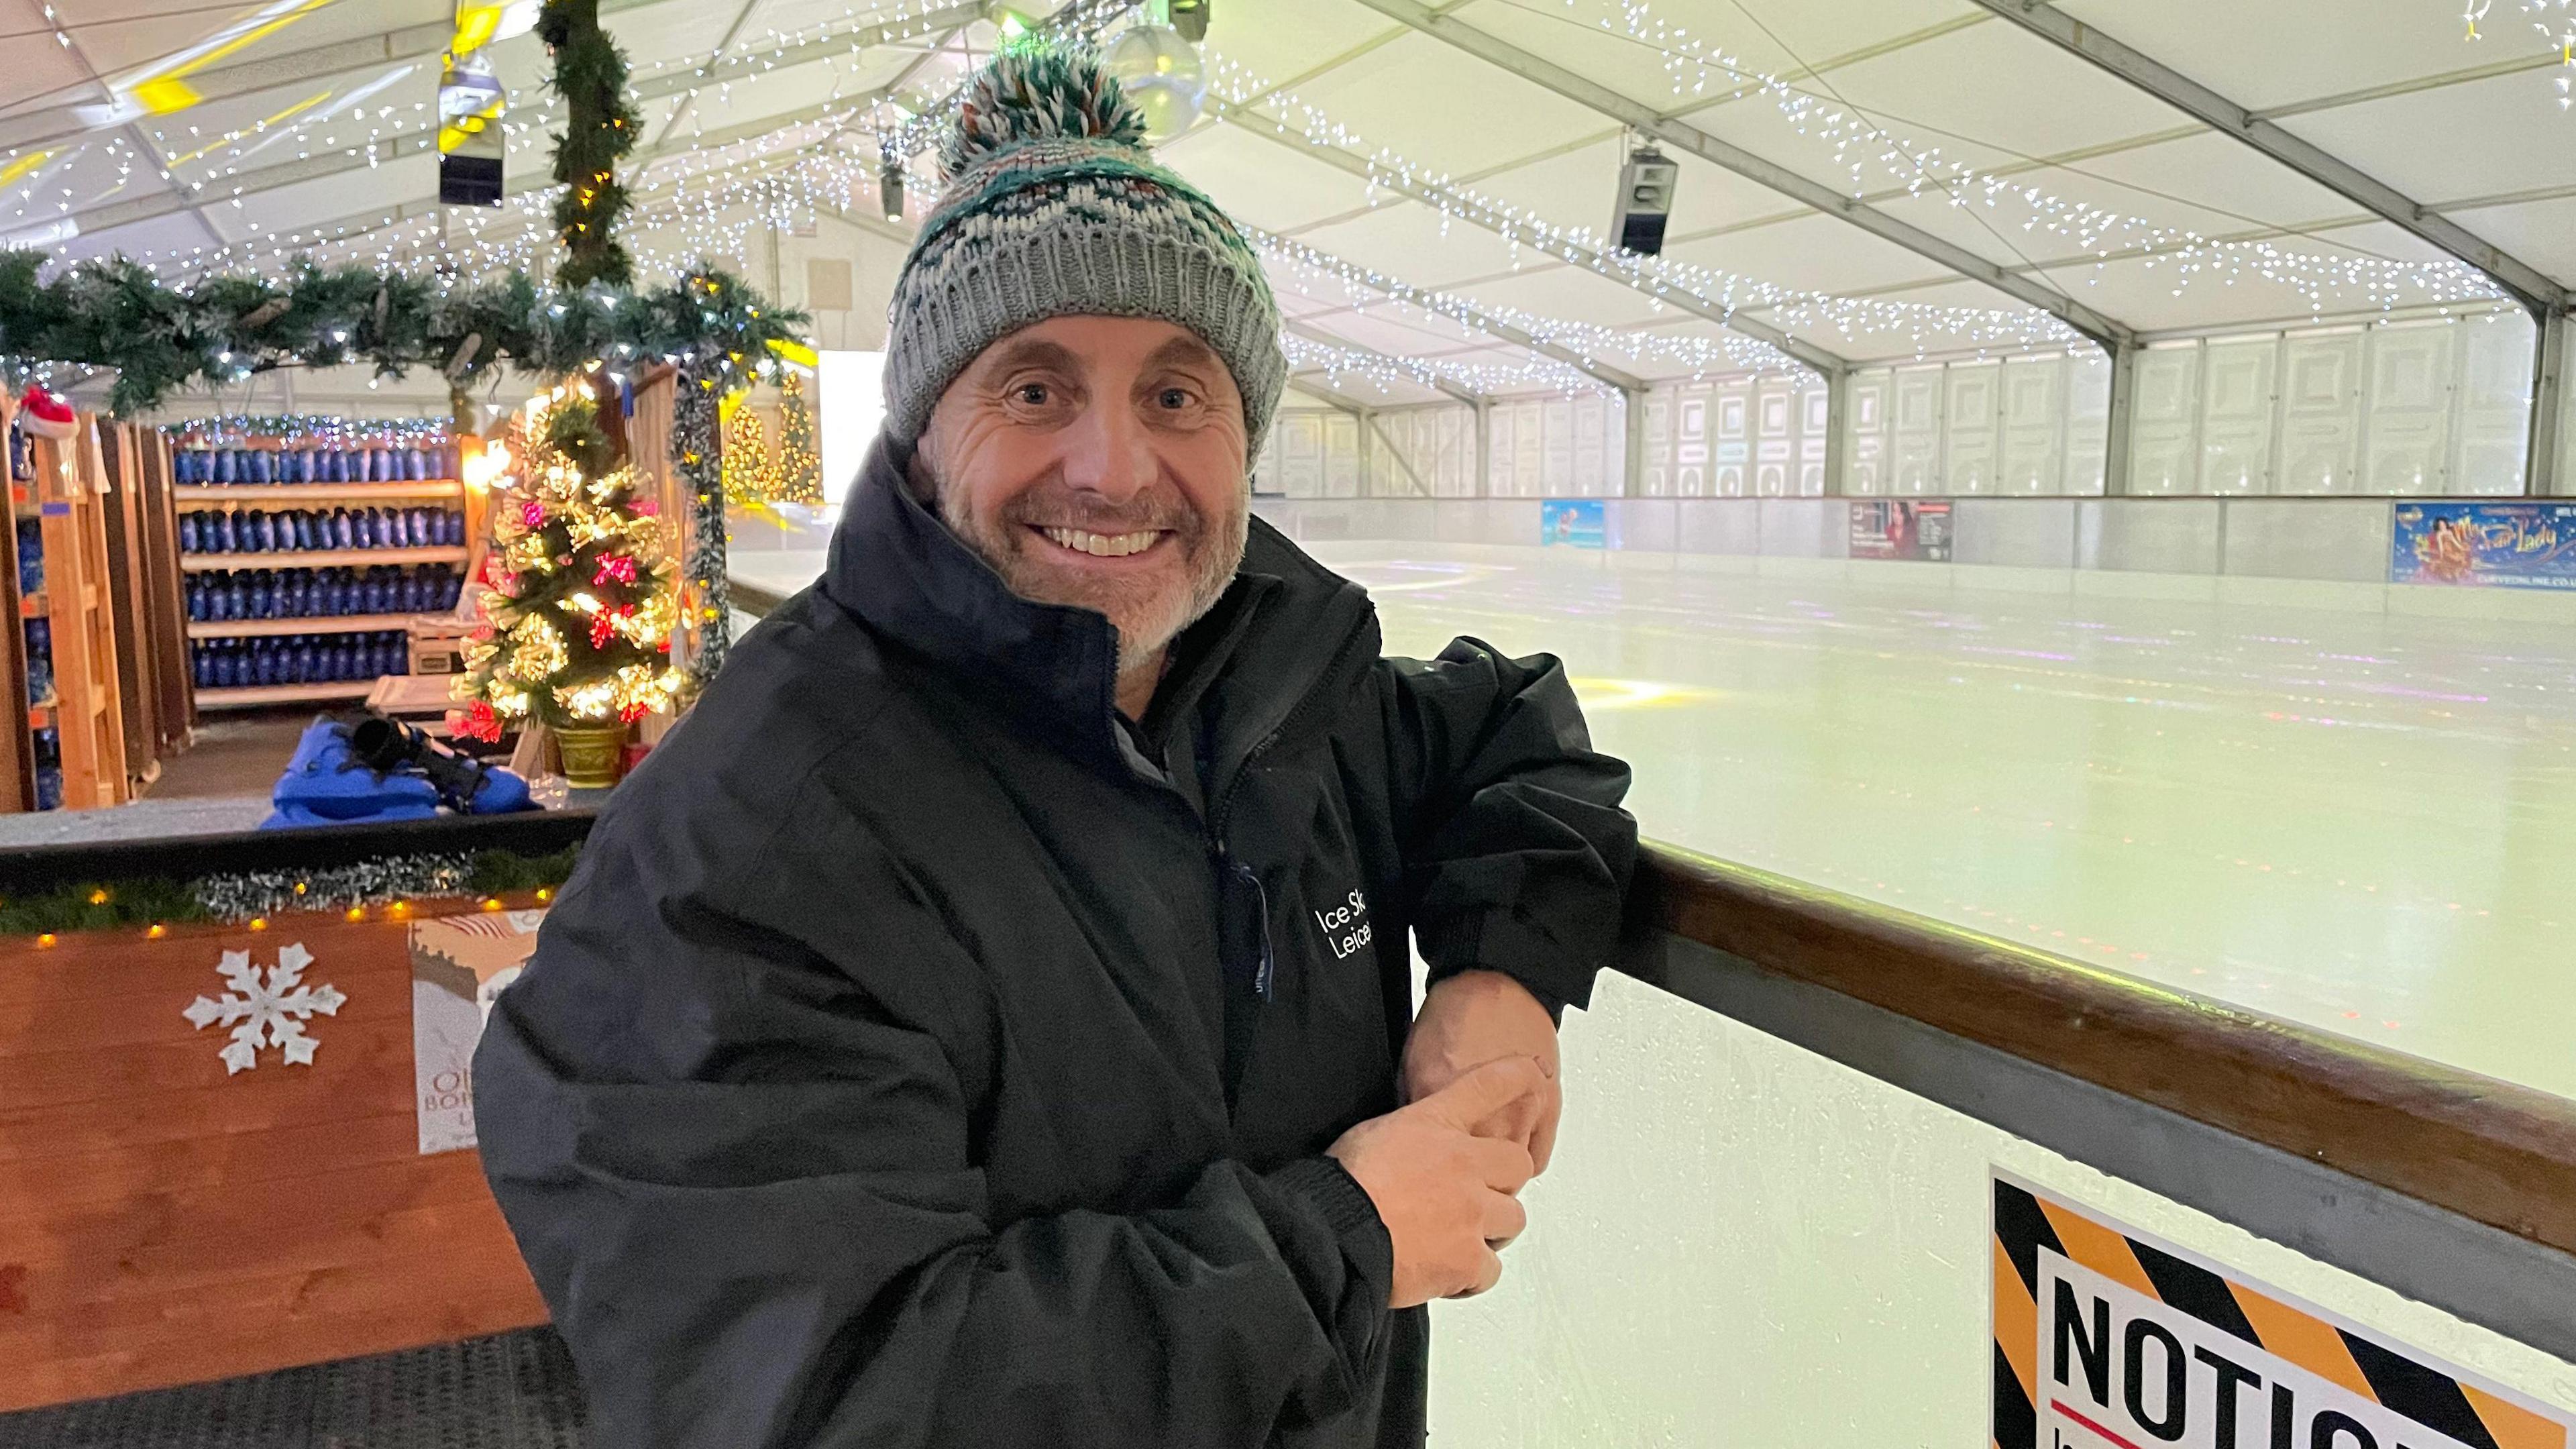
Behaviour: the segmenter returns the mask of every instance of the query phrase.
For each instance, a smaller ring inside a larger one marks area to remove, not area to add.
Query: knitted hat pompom
[[[943,180],[952,181],[977,164],[1022,145],[1041,140],[1094,138],[1141,147],[1148,127],[1144,116],[1104,67],[1096,51],[1080,45],[1026,44],[1006,48],[968,87],[941,150]]]

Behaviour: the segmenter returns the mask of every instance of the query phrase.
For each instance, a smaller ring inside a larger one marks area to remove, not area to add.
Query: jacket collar
[[[909,452],[880,437],[849,494],[822,575],[823,592],[879,635],[928,663],[981,698],[1007,710],[1080,757],[1125,770],[1134,763],[1116,713],[1116,639],[1107,617],[1088,609],[1029,601],[1012,593],[1001,577],[915,497],[905,474]],[[1374,623],[1364,592],[1326,571],[1256,517],[1243,566],[1227,594],[1181,654],[1190,677],[1174,676],[1164,687],[1212,692],[1217,707],[1234,718],[1229,736],[1275,727],[1312,690],[1352,629]],[[1248,650],[1261,655],[1261,669],[1234,671],[1233,656]]]

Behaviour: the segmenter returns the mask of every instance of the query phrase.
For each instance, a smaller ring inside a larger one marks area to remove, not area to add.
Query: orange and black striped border
[[[2473,1449],[2569,1449],[2563,1425],[2373,1340],[2145,1242],[1997,1175],[1994,1179],[1992,1264],[1994,1337],[1992,1441],[1995,1449],[2040,1449],[2037,1440],[2038,1251],[2041,1247]]]

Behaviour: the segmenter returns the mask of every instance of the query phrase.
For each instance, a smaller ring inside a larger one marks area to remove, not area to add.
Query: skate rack
[[[170,490],[175,511],[227,506],[329,503],[427,503],[464,510],[467,545],[394,548],[206,554],[173,552],[172,580],[186,573],[251,568],[312,568],[451,563],[471,578],[485,521],[483,498],[455,478],[329,483],[199,483],[175,485]],[[409,624],[413,614],[350,615],[214,622],[186,620],[182,602],[182,681],[188,681],[186,640],[399,630]],[[381,684],[383,675],[318,683],[191,688],[191,711],[362,700]],[[256,436],[229,442],[222,446],[282,452],[295,445],[280,437]]]
[[[29,779],[18,808],[34,808],[32,768],[35,732],[51,726],[58,732],[63,782],[62,808],[83,809],[126,803],[134,794],[128,772],[113,581],[105,516],[111,497],[102,466],[95,417],[82,412],[71,440],[28,439],[31,477],[11,480],[14,573],[14,521],[31,515],[39,521],[45,577],[41,593],[13,590],[21,623],[12,633],[13,679],[24,699],[27,662],[22,621],[45,617],[51,624],[53,695],[26,708],[11,744],[27,754]]]

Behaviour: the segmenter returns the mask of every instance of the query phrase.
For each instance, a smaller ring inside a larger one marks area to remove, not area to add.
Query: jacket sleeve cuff
[[[1587,1007],[1600,962],[1583,960],[1584,953],[1565,945],[1544,929],[1520,921],[1504,908],[1490,908],[1479,913],[1450,919],[1435,926],[1417,926],[1431,983],[1466,970],[1489,970],[1508,976],[1528,990],[1560,1025],[1566,1007]]]
[[[1307,1205],[1337,1236],[1345,1256],[1370,1291],[1369,1301],[1381,1309],[1393,1295],[1393,1252],[1391,1238],[1371,1198],[1336,1158],[1318,1156],[1293,1162],[1267,1175],[1271,1184]]]

